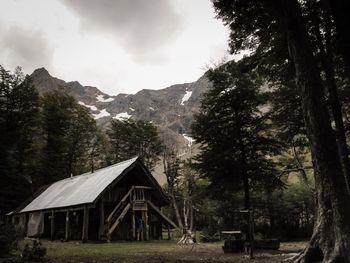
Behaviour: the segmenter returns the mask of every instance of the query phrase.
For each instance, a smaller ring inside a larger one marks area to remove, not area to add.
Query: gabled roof
[[[142,163],[137,157],[97,170],[93,173],[87,173],[58,181],[51,185],[23,209],[19,213],[43,210],[60,208],[92,203],[97,199],[104,190],[118,178],[120,177],[137,163],[139,163],[144,167]],[[151,175],[153,183],[159,186],[155,179]],[[146,170],[149,176],[151,174]]]

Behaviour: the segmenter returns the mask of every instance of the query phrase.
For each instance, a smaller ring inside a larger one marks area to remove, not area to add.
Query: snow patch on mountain
[[[126,112],[121,112],[123,113],[119,113],[114,117],[113,118],[113,119],[122,120],[127,119],[133,116],[131,115],[130,115]]]
[[[131,107],[128,108],[132,111],[135,111],[135,109]]]
[[[97,107],[96,107],[92,105],[88,105],[81,101],[77,102],[81,105],[90,109],[93,111],[98,111]]]
[[[94,118],[95,119],[99,119],[101,118],[110,116],[110,113],[106,111],[108,110],[104,109],[102,110],[97,114],[93,114]]]
[[[186,91],[186,92],[181,101],[181,105],[184,105],[184,102],[188,101],[192,94],[192,91]]]
[[[109,102],[114,101],[114,98],[110,98],[104,99],[104,95],[99,95],[95,98],[100,102]]]

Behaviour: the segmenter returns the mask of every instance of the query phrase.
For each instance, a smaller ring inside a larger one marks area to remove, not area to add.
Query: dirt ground
[[[216,262],[221,263],[232,262],[236,263],[255,262],[264,263],[285,262],[289,258],[293,256],[305,246],[306,242],[282,242],[279,250],[261,250],[255,251],[255,259],[251,260],[243,253],[233,253],[227,254],[223,253],[221,242],[215,243],[205,243],[193,245],[177,245],[175,241],[129,242],[101,243],[96,243],[82,244],[78,242],[58,242],[42,241],[43,245],[47,248],[47,254],[43,262],[49,263],[53,262],[90,263],[129,263],[183,263]],[[0,263],[13,263],[22,262],[20,258],[20,253],[18,252],[7,258],[0,259]]]

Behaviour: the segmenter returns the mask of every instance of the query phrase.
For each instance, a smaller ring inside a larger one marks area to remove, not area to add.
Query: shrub
[[[34,239],[31,247],[27,242],[21,254],[21,256],[24,260],[29,261],[42,261],[46,254],[46,247],[43,247],[40,241]]]
[[[1,257],[9,253],[16,243],[17,239],[16,231],[12,225],[0,225],[0,257]]]

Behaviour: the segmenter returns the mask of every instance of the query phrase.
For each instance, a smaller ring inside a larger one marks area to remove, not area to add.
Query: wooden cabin
[[[24,229],[27,236],[66,240],[76,240],[81,239],[84,243],[88,240],[146,240],[162,238],[162,226],[178,228],[169,218],[162,213],[162,207],[169,204],[168,198],[158,183],[138,157],[123,162],[91,172],[58,181],[45,188],[30,202],[16,210],[11,215],[13,224]]]

